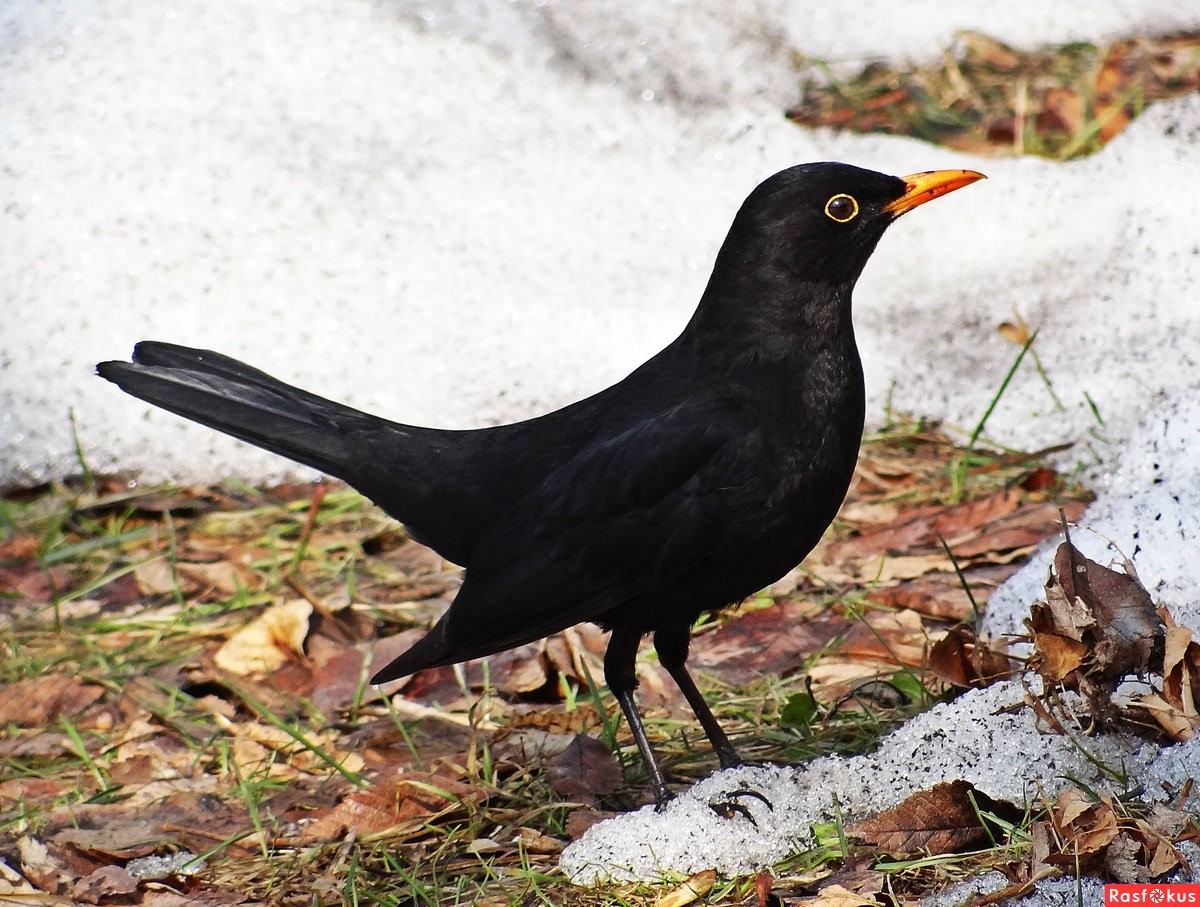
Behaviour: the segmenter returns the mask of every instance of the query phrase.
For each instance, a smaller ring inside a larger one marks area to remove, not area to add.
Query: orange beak
[[[902,196],[885,206],[884,210],[897,217],[924,203],[982,179],[986,179],[984,174],[969,170],[940,170],[917,173],[902,177],[906,185],[906,191]]]

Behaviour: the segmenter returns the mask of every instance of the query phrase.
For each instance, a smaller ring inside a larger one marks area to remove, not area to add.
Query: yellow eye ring
[[[826,204],[824,210],[825,214],[836,222],[845,223],[855,218],[859,212],[859,205],[855,198],[847,194],[841,193],[830,198]]]

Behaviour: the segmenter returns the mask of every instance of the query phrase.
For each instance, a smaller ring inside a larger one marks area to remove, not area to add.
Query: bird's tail
[[[109,361],[98,364],[97,373],[132,395],[170,411],[350,482],[355,483],[353,448],[346,432],[357,425],[382,420],[291,386],[245,364],[215,352],[145,340],[135,346],[131,362]]]

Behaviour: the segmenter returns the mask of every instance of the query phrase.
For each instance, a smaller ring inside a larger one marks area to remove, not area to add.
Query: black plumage
[[[851,320],[851,295],[856,280],[889,223],[912,207],[981,177],[969,171],[942,171],[899,178],[836,163],[795,166],[768,178],[751,193],[735,217],[696,312],[677,339],[619,383],[579,402],[531,420],[479,430],[451,431],[393,423],[302,391],[221,354],[156,342],[138,343],[131,362],[101,362],[98,373],[139,398],[345,480],[405,524],[413,536],[467,569],[453,605],[424,638],[372,678],[378,684],[425,668],[479,658],[591,620],[613,631],[605,659],[606,680],[630,722],[660,803],[668,796],[634,707],[634,660],[639,639],[651,632],[662,663],[681,687],[725,767],[739,759],[685,669],[690,627],[700,614],[738,601],[781,577],[812,549],[840,506],[852,476],[864,422],[863,375]]]

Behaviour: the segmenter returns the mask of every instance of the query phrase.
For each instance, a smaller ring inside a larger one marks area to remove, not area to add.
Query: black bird
[[[454,603],[427,635],[372,678],[378,684],[427,668],[474,659],[534,641],[585,620],[612,630],[604,661],[606,680],[631,727],[660,805],[670,797],[635,706],[635,655],[641,637],[650,632],[661,663],[681,688],[725,768],[740,760],[685,668],[691,626],[699,615],[739,601],[779,578],[806,556],[836,514],[852,477],[864,423],[864,383],[851,320],[851,291],[884,230],[902,213],[983,177],[973,171],[945,170],[898,178],[836,162],[791,167],[768,178],[750,194],[732,222],[699,305],[679,337],[622,381],[592,396],[532,420],[478,430],[452,431],[394,423],[303,391],[221,354],[157,342],[137,343],[131,362],[101,362],[97,372],[134,396],[344,480],[405,524],[413,536],[467,570]]]

